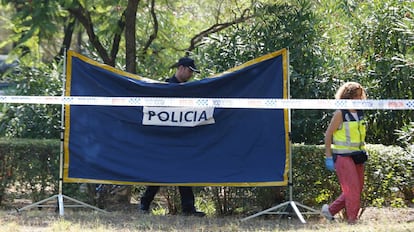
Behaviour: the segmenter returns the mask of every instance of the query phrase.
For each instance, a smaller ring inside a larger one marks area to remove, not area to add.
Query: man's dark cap
[[[178,66],[182,65],[191,69],[193,72],[200,73],[200,72],[196,67],[194,63],[194,60],[188,57],[183,57],[178,60],[178,62],[174,65],[172,66],[175,67],[180,67]]]

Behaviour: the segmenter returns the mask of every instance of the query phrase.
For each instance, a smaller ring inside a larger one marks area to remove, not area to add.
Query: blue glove
[[[325,160],[325,165],[328,170],[333,171],[335,170],[333,158],[331,157],[326,157]]]

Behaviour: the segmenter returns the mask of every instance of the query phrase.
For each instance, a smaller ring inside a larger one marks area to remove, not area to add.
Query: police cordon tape
[[[372,110],[376,109],[389,110],[414,110],[414,100],[396,99],[370,100],[341,100],[319,99],[286,99],[264,98],[178,98],[174,97],[170,98],[164,97],[106,97],[84,96],[0,96],[0,103],[40,104],[84,105],[124,106],[148,106],[171,107],[205,107],[228,108],[244,108],[267,109],[365,109]]]

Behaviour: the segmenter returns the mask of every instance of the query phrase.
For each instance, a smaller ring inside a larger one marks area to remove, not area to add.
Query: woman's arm
[[[336,110],[327,129],[325,133],[325,156],[328,157],[332,157],[332,153],[331,149],[332,139],[333,134],[340,126],[343,120],[342,119],[342,114],[341,110]]]

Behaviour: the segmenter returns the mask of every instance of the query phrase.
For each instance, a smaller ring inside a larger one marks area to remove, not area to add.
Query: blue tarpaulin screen
[[[288,138],[288,111],[284,109],[259,109],[233,108],[171,107],[75,105],[65,105],[64,168],[64,182],[72,182],[173,185],[268,186],[286,185],[289,153]],[[211,78],[180,84],[171,84],[148,82],[141,78],[99,63],[72,51],[68,53],[66,69],[66,96],[136,97],[225,98],[287,98],[287,73],[286,50],[284,49],[251,61]]]

